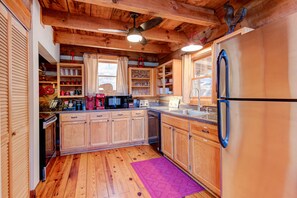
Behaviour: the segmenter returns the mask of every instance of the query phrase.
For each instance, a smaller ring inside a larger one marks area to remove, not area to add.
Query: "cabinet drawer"
[[[87,120],[87,114],[83,113],[72,113],[68,114],[60,114],[60,117],[61,121],[82,121]]]
[[[90,114],[90,118],[91,120],[102,119],[106,119],[110,118],[110,113],[108,112],[95,112],[97,113],[92,113]]]
[[[183,129],[187,131],[189,130],[189,121],[185,119],[180,118],[171,116],[164,114],[162,114],[162,122],[166,123],[177,128]]]
[[[145,115],[145,111],[143,110],[135,110],[137,111],[132,111],[132,116],[135,117],[140,116],[144,116]]]
[[[126,117],[130,117],[131,115],[130,111],[114,111],[116,112],[112,112],[112,118],[117,118]]]
[[[197,121],[191,121],[190,124],[190,131],[192,135],[196,135],[212,140],[216,142],[219,142],[218,137],[218,133],[217,126],[199,122]]]

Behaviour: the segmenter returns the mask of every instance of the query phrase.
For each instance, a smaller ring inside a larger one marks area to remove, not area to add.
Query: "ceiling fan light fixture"
[[[185,52],[192,52],[197,51],[203,48],[203,46],[198,44],[190,44],[188,45],[183,47],[181,50]]]
[[[129,32],[127,36],[127,40],[130,42],[136,42],[134,43],[139,42],[143,39],[143,38],[141,34],[136,28],[132,28]]]

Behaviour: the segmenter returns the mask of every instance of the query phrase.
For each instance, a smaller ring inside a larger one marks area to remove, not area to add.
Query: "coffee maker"
[[[95,101],[96,107],[97,111],[98,110],[106,108],[105,107],[105,95],[103,94],[96,94],[96,99],[95,97],[96,103]]]
[[[86,96],[86,110],[94,110],[94,105],[95,107],[94,102],[94,97],[92,96]]]

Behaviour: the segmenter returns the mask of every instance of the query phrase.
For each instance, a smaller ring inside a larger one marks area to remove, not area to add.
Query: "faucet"
[[[192,89],[190,93],[190,98],[193,90],[197,90],[198,96],[198,100],[197,109],[199,112],[202,106],[201,105],[200,94],[200,90],[197,88],[193,88],[195,89]]]

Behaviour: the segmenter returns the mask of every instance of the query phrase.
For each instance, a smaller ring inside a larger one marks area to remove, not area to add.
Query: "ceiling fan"
[[[133,17],[133,23],[134,23],[133,27],[127,30],[111,29],[98,29],[99,31],[113,33],[126,33],[127,35],[127,40],[131,42],[139,42],[144,45],[148,42],[147,41],[142,35],[141,32],[143,32],[153,28],[159,25],[163,20],[161,17],[156,17],[147,21],[136,27],[136,18],[140,15],[134,12],[130,15],[132,19]]]

